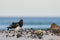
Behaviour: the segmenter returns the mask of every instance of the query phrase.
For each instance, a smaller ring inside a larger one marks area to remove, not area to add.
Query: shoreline
[[[8,32],[10,31],[2,31],[4,32],[0,31],[0,39],[3,40],[13,40],[11,39],[15,40],[58,40],[60,37],[60,36],[55,35],[51,35],[51,34],[48,30],[49,33],[48,34],[44,33],[41,39],[40,39],[37,37],[34,38],[33,36],[30,36],[31,34],[28,30],[30,29],[27,30],[27,28],[25,32],[25,30],[21,32],[25,33],[24,34],[24,36],[22,33],[22,36],[18,38],[17,37],[16,35],[21,33],[20,32],[14,33],[14,31]],[[11,36],[14,34],[16,36]],[[28,31],[27,35],[26,33]],[[31,29],[31,31],[32,31],[32,30]],[[45,31],[45,30],[44,29],[44,31]],[[8,35],[8,36],[7,37],[7,35]]]

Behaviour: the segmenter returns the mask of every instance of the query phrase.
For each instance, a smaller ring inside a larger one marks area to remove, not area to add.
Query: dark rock
[[[14,34],[11,36],[16,36]]]
[[[8,35],[5,36],[8,37]]]
[[[42,39],[42,36],[37,37],[40,39]]]
[[[52,23],[51,26],[50,30],[52,30],[50,31],[56,35],[60,35],[59,32],[60,34],[60,25],[59,27],[56,23]]]
[[[54,30],[59,29],[58,25],[56,23],[52,23],[51,26],[51,28],[49,29]]]
[[[18,38],[23,36],[19,34],[16,35],[17,37]]]

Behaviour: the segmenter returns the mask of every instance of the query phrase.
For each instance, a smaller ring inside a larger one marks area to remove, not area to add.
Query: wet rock
[[[40,39],[42,39],[42,36],[37,37]]]
[[[8,37],[8,35],[5,36]]]
[[[18,34],[15,36],[18,38],[23,36],[19,34]]]
[[[14,34],[11,36],[16,36]]]
[[[60,25],[59,27],[56,23],[52,23],[51,26],[50,30],[52,30],[50,31],[56,35],[60,35],[59,32],[60,34]]]
[[[51,26],[50,30],[51,28],[51,30],[55,30],[59,29],[59,27],[56,23],[52,23]]]

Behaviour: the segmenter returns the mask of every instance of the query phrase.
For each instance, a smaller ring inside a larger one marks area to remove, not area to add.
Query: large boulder
[[[52,31],[50,32],[56,33],[60,33],[60,25],[59,27],[56,23],[52,23],[51,26],[50,30]]]
[[[59,27],[56,23],[52,23],[51,26],[51,28],[49,29],[54,30],[58,30],[59,28]]]

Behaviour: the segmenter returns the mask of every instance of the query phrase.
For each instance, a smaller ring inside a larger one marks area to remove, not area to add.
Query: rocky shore
[[[51,26],[52,27],[48,30],[36,30],[32,28],[30,29],[22,29],[21,27],[19,31],[15,31],[14,29],[6,30],[0,30],[0,40],[60,40],[60,25],[59,27],[56,23],[52,23]]]
[[[7,30],[9,31],[0,31],[0,40],[60,40],[60,36],[58,36],[48,30],[49,31],[41,30],[37,30],[27,29],[25,30],[25,29],[18,32],[16,32],[9,30],[11,31]]]

